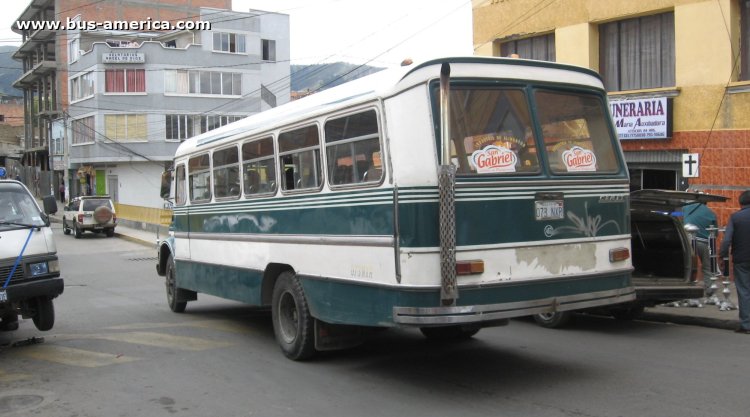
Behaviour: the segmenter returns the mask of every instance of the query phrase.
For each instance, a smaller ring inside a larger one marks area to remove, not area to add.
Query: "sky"
[[[290,15],[291,60],[293,64],[310,64],[342,61],[383,67],[396,66],[407,57],[417,61],[440,56],[457,55],[472,55],[472,31],[471,0],[237,0],[233,0],[233,9],[237,11],[260,10],[284,13]],[[8,29],[28,4],[27,0],[4,0],[3,5],[4,12],[0,16],[0,45],[20,45],[21,37]]]

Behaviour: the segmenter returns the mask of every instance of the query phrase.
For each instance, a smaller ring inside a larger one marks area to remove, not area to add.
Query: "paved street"
[[[513,320],[509,326],[481,331],[474,340],[462,343],[430,344],[415,330],[385,331],[362,347],[348,351],[328,353],[310,362],[293,362],[284,358],[274,340],[269,315],[236,303],[202,295],[181,314],[171,313],[166,305],[163,284],[154,271],[154,249],[121,239],[88,234],[79,240],[62,235],[59,223],[54,226],[66,289],[56,303],[57,321],[52,331],[38,333],[29,319],[22,321],[20,331],[0,334],[0,416],[252,416],[723,416],[746,416],[750,401],[746,394],[750,338],[726,330],[640,321],[620,322],[606,318],[584,317],[567,330],[544,330],[528,320]],[[21,346],[11,344],[35,336],[44,336],[44,343]]]

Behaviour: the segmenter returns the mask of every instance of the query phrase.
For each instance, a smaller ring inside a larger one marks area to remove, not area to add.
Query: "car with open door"
[[[634,319],[647,307],[680,300],[699,298],[704,296],[703,286],[696,283],[697,261],[690,236],[686,229],[681,217],[675,215],[683,206],[694,203],[722,202],[728,200],[725,196],[701,193],[664,190],[638,190],[632,192],[630,201],[631,253],[633,267],[632,284],[636,290],[636,300],[625,304],[619,304],[595,311],[608,313],[619,319]],[[534,315],[537,323],[544,327],[553,328],[563,327],[573,319],[575,312],[553,312]]]

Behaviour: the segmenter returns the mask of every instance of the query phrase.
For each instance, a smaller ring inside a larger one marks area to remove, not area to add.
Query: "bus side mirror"
[[[171,187],[172,175],[171,171],[164,171],[161,177],[160,196],[164,199],[169,199],[171,192]]]
[[[42,200],[44,212],[48,215],[57,213],[57,203],[54,195],[47,195],[49,196],[44,196]]]

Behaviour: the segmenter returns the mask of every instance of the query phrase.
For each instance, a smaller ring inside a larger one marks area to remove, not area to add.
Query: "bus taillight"
[[[484,260],[470,260],[468,261],[456,261],[456,275],[463,275],[482,274],[484,271]]]
[[[610,262],[617,262],[626,260],[630,258],[630,253],[628,248],[613,248],[615,249],[610,249],[609,254],[609,258]]]

